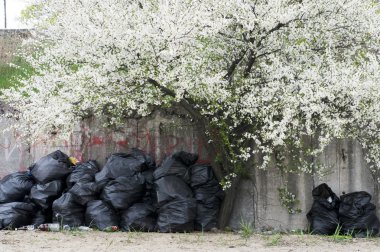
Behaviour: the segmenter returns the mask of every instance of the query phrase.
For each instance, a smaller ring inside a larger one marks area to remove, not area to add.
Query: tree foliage
[[[181,106],[193,120],[198,121],[222,155],[223,175],[239,171],[243,163],[255,155],[262,157],[258,165],[264,169],[271,160],[284,161],[284,155],[290,156],[296,164],[294,171],[311,172],[308,158],[316,155],[335,138],[356,138],[369,150],[368,160],[374,169],[380,164],[379,131],[380,110],[379,65],[379,2],[371,0],[196,0],[67,0],[55,1],[35,0],[33,7],[28,9],[28,14],[36,28],[34,39],[28,44],[35,48],[34,53],[25,57],[38,73],[30,79],[20,81],[21,85],[4,93],[3,98],[20,112],[18,116],[21,130],[35,137],[54,131],[70,132],[78,119],[89,116],[107,116],[110,124],[120,124],[128,116],[147,116],[156,108]],[[315,137],[313,148],[305,144],[305,137]]]

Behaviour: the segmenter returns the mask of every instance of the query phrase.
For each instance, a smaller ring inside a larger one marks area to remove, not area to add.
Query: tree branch
[[[246,54],[247,50],[243,50],[240,55],[239,58],[235,59],[232,63],[228,69],[227,73],[224,77],[225,79],[230,81],[232,78],[233,74],[235,71],[237,67],[244,58],[245,54]]]
[[[201,120],[203,118],[199,112],[189,103],[187,99],[183,98],[179,101],[179,105],[181,105],[193,118],[197,120]],[[148,78],[147,81],[154,86],[163,92],[164,94],[172,97],[175,98],[176,96],[175,92],[171,90],[166,87],[161,85],[155,80],[151,78]]]

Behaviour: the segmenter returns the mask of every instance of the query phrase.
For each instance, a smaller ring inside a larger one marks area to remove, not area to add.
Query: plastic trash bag
[[[194,229],[198,231],[209,231],[214,228],[217,228],[218,219],[220,207],[221,206],[216,204],[212,206],[214,207],[208,208],[206,204],[205,206],[204,204],[197,203],[197,207],[196,216],[194,224]],[[218,208],[216,207],[214,206],[218,206]]]
[[[126,210],[121,213],[121,219],[120,226],[123,231],[131,231],[148,232],[152,232],[157,230],[156,221],[157,223],[157,218],[154,207],[148,204],[142,203],[136,203]]]
[[[142,151],[137,149],[133,149],[128,153],[117,153],[113,154],[108,158],[106,163],[102,170],[96,174],[95,178],[100,187],[105,185],[110,179],[115,179],[122,176],[126,177],[135,175],[149,169],[154,169],[155,165],[153,159]]]
[[[189,166],[193,164],[197,161],[198,157],[198,155],[189,153],[182,151],[178,152],[177,152],[170,156],[166,158],[165,159],[162,163],[154,172],[154,179],[159,179],[166,176],[170,176],[173,175],[179,177],[184,181],[187,183],[190,183],[190,175]]]
[[[59,198],[53,202],[53,219],[62,225],[68,225],[71,227],[76,227],[84,225],[85,221],[85,209],[86,208],[75,202],[73,195],[70,193],[65,193]]]
[[[10,202],[23,201],[25,196],[28,195],[35,182],[34,182],[33,178],[26,173],[24,172],[15,172],[17,173],[10,174],[4,177],[0,182],[0,203],[6,203]]]
[[[215,177],[211,166],[209,165],[208,165],[197,164],[190,167],[191,175],[191,187],[193,188],[197,188],[208,183],[210,181],[215,179]]]
[[[133,175],[128,177],[120,177],[113,180],[108,183],[104,188],[100,198],[106,202],[112,205],[115,209],[119,210],[128,208],[133,204],[137,202],[142,200],[142,199],[145,194],[145,180],[143,176],[139,175]]]
[[[98,228],[99,230],[103,230],[109,227],[114,226],[119,226],[119,216],[116,212],[110,205],[105,202],[101,200],[95,200],[87,203],[87,207],[85,216],[86,224],[87,226],[92,227]]]
[[[154,160],[150,155],[145,152],[141,150],[133,147],[129,153],[127,153],[133,156],[137,159],[143,162],[143,166],[141,170],[141,172],[149,169],[154,170],[156,167],[155,161]]]
[[[337,230],[339,223],[338,213],[340,200],[327,184],[324,183],[313,189],[312,194],[314,199],[313,204],[311,210],[307,214],[307,218],[309,222],[310,226],[310,230],[312,234],[329,235],[334,234]]]
[[[34,203],[42,209],[46,209],[51,208],[53,201],[61,196],[62,193],[64,188],[64,182],[61,180],[54,180],[56,181],[52,181],[45,184],[37,184],[33,186],[30,192],[29,199]]]
[[[191,167],[191,186],[193,190],[195,199],[197,200],[197,216],[195,222],[195,229],[201,231],[208,231],[212,229],[217,227],[217,223],[221,204],[224,197],[224,193],[219,183],[216,179],[212,170],[212,167],[208,165],[195,165]]]
[[[145,194],[142,200],[143,202],[153,206],[154,207],[158,206],[157,205],[157,196],[156,191],[154,185],[154,181],[153,174],[154,170],[152,168],[141,173],[145,180]]]
[[[30,224],[32,225],[39,226],[40,224],[49,223],[49,222],[45,213],[41,210],[40,210],[36,212],[33,216],[32,220]]]
[[[157,201],[159,206],[165,204],[165,203],[177,198],[191,198],[193,197],[193,193],[189,186],[180,178],[175,176],[167,176],[159,179],[155,181],[155,185],[157,196]]]
[[[65,179],[71,172],[71,168],[72,164],[69,159],[67,155],[58,150],[54,152],[44,157],[43,157],[30,167],[29,168],[30,172],[36,181],[41,184],[44,184],[54,180],[58,180]]]
[[[375,212],[376,206],[370,202],[372,197],[369,193],[364,191],[355,192],[343,195],[340,198],[341,201],[339,209],[339,214],[341,225],[341,232],[344,234],[351,234],[356,237],[364,237],[377,235],[379,233],[380,225],[379,219],[377,217]]]
[[[181,161],[181,162],[187,166],[191,166],[191,165],[195,164],[198,159],[198,154],[191,153],[183,151],[179,151],[175,153],[171,156],[174,158]]]
[[[95,174],[100,171],[99,170],[97,163],[95,160],[90,160],[90,161],[83,163],[77,165],[72,168],[72,170],[71,174],[67,177],[66,181],[68,188],[71,188],[75,183],[82,182],[82,183],[93,182],[95,181]]]
[[[157,225],[160,232],[189,232],[194,230],[194,222],[196,215],[197,208],[196,201],[193,197],[193,193],[190,188],[180,177],[174,176],[166,176],[155,181],[155,186],[157,191],[158,209],[158,216]]]
[[[195,199],[191,198],[179,198],[171,201],[161,206],[158,210],[158,215],[157,224],[159,231],[164,233],[171,232],[190,232],[194,230],[194,221],[196,217],[197,205]]]
[[[69,191],[74,197],[74,199],[78,204],[83,205],[83,206],[87,204],[87,202],[99,199],[99,189],[97,183],[93,182],[89,182],[85,183],[81,182],[77,182]]]
[[[0,229],[12,229],[27,225],[29,225],[32,219],[35,210],[35,206],[34,205],[30,203],[20,202],[14,202],[10,203],[0,204]]]

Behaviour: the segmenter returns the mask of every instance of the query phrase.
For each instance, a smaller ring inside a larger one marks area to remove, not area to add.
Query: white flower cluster
[[[378,1],[366,0],[305,0],[301,1],[287,0],[152,0],[62,0],[58,1],[34,0],[31,13],[35,36],[28,44],[34,53],[24,56],[37,73],[32,78],[21,80],[17,88],[3,92],[2,98],[18,111],[19,128],[29,136],[36,137],[54,131],[69,132],[77,120],[90,115],[106,116],[111,124],[120,124],[127,115],[145,116],[158,107],[166,107],[175,104],[185,105],[205,118],[205,122],[222,125],[231,148],[236,153],[237,161],[246,161],[253,155],[263,156],[260,166],[264,169],[270,163],[275,150],[305,149],[305,137],[312,136],[317,138],[316,147],[302,155],[316,155],[335,138],[352,137],[371,147],[370,159],[380,166],[379,134],[380,112],[380,67],[379,62],[380,18]]]
[[[289,214],[294,214],[302,212],[302,210],[296,206],[299,204],[299,200],[296,197],[296,195],[290,192],[287,187],[282,187],[284,188],[278,188],[279,194],[279,199],[281,203],[282,206],[286,208]]]
[[[235,173],[231,173],[227,175],[223,178],[223,179],[220,184],[221,184],[222,188],[224,191],[229,189],[232,185],[232,180],[237,177],[237,174]]]

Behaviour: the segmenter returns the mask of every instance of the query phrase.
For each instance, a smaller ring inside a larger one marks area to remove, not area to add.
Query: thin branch
[[[228,69],[227,73],[224,77],[225,79],[230,81],[232,78],[233,74],[235,71],[238,65],[240,64],[247,52],[247,50],[243,50],[238,58],[234,60]]]
[[[193,118],[198,120],[202,120],[203,118],[197,110],[189,103],[188,99],[183,98],[179,101],[179,105],[181,105]],[[170,96],[174,98],[176,97],[176,96],[175,92],[168,88],[159,84],[157,81],[151,78],[148,78],[147,81],[151,84],[157,88],[166,95]]]
[[[244,74],[244,76],[246,79],[249,75],[253,66],[257,59],[261,58],[262,57],[267,56],[271,54],[276,53],[280,51],[280,49],[277,49],[272,51],[263,53],[259,55],[254,56],[253,51],[250,55],[249,60],[246,67]]]

